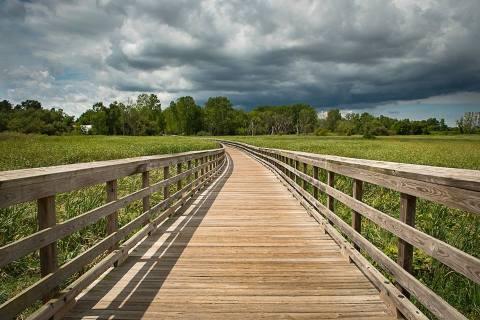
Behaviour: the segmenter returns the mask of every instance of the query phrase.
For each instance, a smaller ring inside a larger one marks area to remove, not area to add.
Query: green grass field
[[[226,137],[224,138],[260,146],[358,158],[458,168],[480,169],[480,135],[470,136],[399,136],[385,137],[369,140],[358,137],[340,137],[290,136]],[[480,257],[480,216],[452,209],[419,198],[417,203],[416,220],[417,228],[474,256]],[[416,250],[414,256],[414,274],[425,284],[471,319],[480,319],[480,286],[426,255],[421,250]],[[364,202],[398,219],[400,193],[366,183],[364,187]],[[363,219],[362,232],[366,238],[395,260],[397,256],[397,238],[390,233]],[[336,178],[335,187],[348,194],[352,194],[352,178]],[[346,222],[351,223],[351,210],[337,201],[335,212]],[[321,179],[326,183],[326,173],[321,171]],[[326,205],[326,195],[321,195],[320,201]]]
[[[480,170],[480,135],[436,136],[396,136],[378,137],[374,139],[365,139],[361,137],[329,136],[322,137],[312,136],[293,136],[247,136],[225,137],[225,139],[231,139],[263,147],[268,147],[348,157],[428,165]]]
[[[429,136],[385,137],[368,140],[358,137],[274,136],[254,137],[223,137],[260,146],[370,159],[461,168],[480,169],[480,136]],[[194,137],[145,137],[69,136],[54,137],[11,134],[0,134],[0,170],[5,170],[158,154],[213,148],[217,145],[213,141]],[[417,227],[425,232],[475,256],[480,258],[480,217],[419,199],[417,206]],[[415,276],[471,319],[480,319],[480,286],[466,279],[417,250],[415,254]],[[0,210],[0,246],[30,234],[36,231],[36,212],[35,203],[28,203]],[[0,270],[0,303],[4,301],[38,279],[39,269],[37,254],[32,254]],[[59,222],[103,204],[105,200],[103,184],[56,196]],[[105,235],[105,221],[99,222],[58,242],[61,263],[83,251]],[[364,193],[364,202],[394,217],[398,217],[399,207],[399,193],[366,183]],[[364,236],[395,260],[397,254],[396,237],[366,221],[363,226]],[[119,192],[121,196],[138,189],[141,183],[139,177],[130,177],[119,180]],[[120,225],[125,224],[141,212],[141,204],[138,200],[120,212]],[[347,178],[336,179],[336,188],[351,195],[352,181]],[[340,204],[336,204],[336,213],[350,224],[351,210]],[[153,182],[162,179],[162,173],[152,173]],[[326,197],[322,196],[320,200],[325,203]],[[162,200],[154,197],[153,202]],[[324,171],[321,178],[326,179]]]
[[[150,155],[176,153],[188,151],[215,148],[217,144],[204,139],[176,136],[153,137],[113,136],[47,136],[6,133],[0,135],[0,171],[27,168],[103,160],[107,160]]]

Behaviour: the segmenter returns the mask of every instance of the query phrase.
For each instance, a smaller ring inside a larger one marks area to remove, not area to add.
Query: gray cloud
[[[6,0],[0,2],[0,32],[2,36],[0,47],[0,97],[16,101],[34,97],[49,105],[61,106],[77,115],[97,100],[126,99],[144,91],[158,93],[164,105],[179,95],[192,95],[201,101],[212,95],[229,95],[236,105],[249,107],[262,104],[304,102],[320,107],[341,105],[351,109],[390,103],[401,100],[415,100],[455,93],[480,91],[480,2],[476,0],[464,1],[435,0],[420,2],[411,0],[369,1],[334,0],[328,1],[139,1],[76,1],[67,3],[54,1],[31,2]]]

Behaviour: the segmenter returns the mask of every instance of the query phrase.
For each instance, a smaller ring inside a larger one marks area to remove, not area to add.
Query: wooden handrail
[[[132,247],[155,229],[188,201],[193,195],[212,181],[215,176],[226,167],[226,159],[224,147],[217,149],[182,153],[170,155],[145,157],[50,167],[0,172],[0,208],[33,200],[38,200],[39,231],[26,237],[0,247],[0,268],[39,249],[42,268],[41,279],[0,306],[1,319],[13,319],[16,315],[39,299],[47,300],[58,295],[58,289],[70,277],[84,268],[100,256],[110,252],[105,258],[95,264],[93,271],[85,273],[91,276],[107,269],[113,264],[117,265],[123,261]],[[63,222],[57,223],[55,209],[55,194],[90,186],[106,182],[107,203]],[[107,236],[77,256],[62,265],[57,264],[57,241],[102,219],[107,218]],[[141,189],[117,199],[117,179],[139,173],[143,179]],[[117,222],[118,210],[137,200],[142,200],[142,213],[119,229]],[[81,277],[68,287],[68,296],[70,300],[81,291],[78,286],[84,286],[89,283]],[[150,170],[162,168],[164,173],[163,180],[150,184]],[[164,197],[162,201],[152,206],[149,199],[152,194],[163,190]],[[124,243],[120,242],[137,228],[142,228]],[[177,174],[170,177],[169,168],[173,165],[177,166]],[[176,185],[176,191],[170,195],[170,185]],[[65,290],[61,290],[60,295],[66,295]],[[183,165],[188,169],[183,171]],[[64,298],[63,305],[67,302]]]
[[[0,172],[0,208],[4,208],[14,204],[35,200],[60,193],[72,191],[84,187],[113,180],[159,168],[186,162],[193,159],[197,159],[205,156],[223,153],[223,149],[215,149],[199,151],[187,152],[170,155],[165,155],[141,157],[74,164],[46,167],[5,171]]]
[[[413,247],[417,248],[480,285],[480,259],[458,249],[415,228],[414,223],[416,196],[455,208],[466,210],[476,214],[480,213],[480,171],[403,164],[318,155],[309,153],[257,147],[242,143],[230,141],[221,142],[245,150],[263,162],[279,175],[316,211],[313,215],[321,214],[323,221],[328,221],[336,227],[353,242],[352,252],[362,249],[395,278],[402,297],[407,297],[411,294],[440,319],[464,319],[466,318],[412,275]],[[362,202],[362,185],[364,181],[401,192],[400,219],[396,219]],[[366,218],[398,237],[399,256],[396,263],[361,235],[361,217]],[[336,174],[354,179],[353,197],[333,187]],[[352,209],[352,227],[335,214],[334,201],[338,201]],[[328,179],[326,184],[318,179],[318,168],[326,170]],[[323,205],[318,199],[318,191],[327,195],[327,206]],[[313,177],[307,174],[306,165],[313,167]],[[307,191],[307,184],[313,186],[313,195]],[[399,310],[403,313],[409,310]],[[356,253],[351,253],[352,258]],[[300,165],[304,166],[299,170]]]

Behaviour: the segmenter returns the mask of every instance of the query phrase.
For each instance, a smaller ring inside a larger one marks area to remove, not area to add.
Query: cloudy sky
[[[235,105],[246,109],[264,104],[310,103],[320,111],[337,106],[346,111],[365,111],[397,117],[424,118],[430,116],[445,117],[451,123],[466,111],[480,110],[480,0],[404,0],[246,1],[188,1],[182,0],[106,1],[34,1],[0,0],[0,98],[17,103],[27,98],[40,100],[46,106],[61,107],[69,113],[79,115],[96,101],[126,101],[141,92],[157,93],[164,106],[181,95],[192,95],[201,105],[208,96],[228,95]]]

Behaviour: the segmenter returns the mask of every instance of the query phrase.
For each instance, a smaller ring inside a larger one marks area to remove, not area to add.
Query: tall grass
[[[259,146],[368,159],[460,168],[480,169],[480,136],[388,137],[369,140],[353,137],[275,136],[262,136],[258,137],[227,137],[231,139]],[[422,199],[418,199],[416,213],[416,228],[426,233],[478,258],[480,254],[480,216],[463,211],[454,209]],[[423,251],[416,249],[414,255],[414,275],[440,296],[471,319],[480,319],[480,286],[427,255]],[[365,183],[363,201],[373,207],[395,218],[399,217],[400,193],[373,184]],[[362,234],[371,242],[395,261],[397,257],[397,237],[364,218],[362,224]],[[352,195],[352,179],[337,175],[335,181],[335,187],[347,194]],[[350,225],[351,221],[351,210],[336,200],[335,213]],[[324,183],[327,179],[325,171],[320,169],[320,178]],[[434,317],[414,299],[418,306],[432,318]],[[326,205],[326,195],[320,195],[320,201]],[[310,175],[313,169],[309,167]]]

